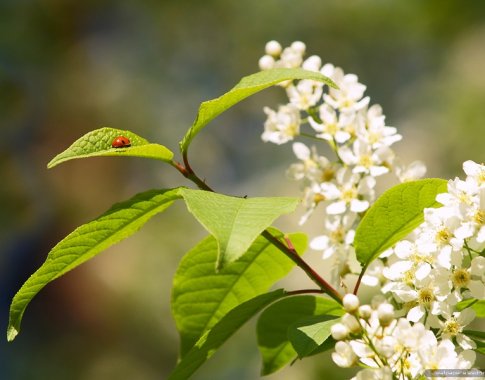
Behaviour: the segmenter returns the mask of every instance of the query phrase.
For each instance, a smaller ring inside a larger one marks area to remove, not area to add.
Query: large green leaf
[[[331,334],[331,326],[337,322],[339,318],[333,315],[318,315],[297,322],[288,328],[288,337],[299,358],[302,358],[313,354],[317,352],[321,352],[334,346],[335,342],[333,339],[329,339]]]
[[[238,305],[260,294],[267,292],[274,283],[287,275],[290,270],[294,267],[294,263],[263,237],[259,236],[241,259],[217,272],[215,265],[217,258],[217,241],[210,235],[201,242],[184,256],[180,263],[174,279],[172,298],[172,311],[181,339],[181,356],[185,355],[205,331],[213,327],[225,314]],[[289,236],[295,247],[301,253],[305,251],[307,242],[306,236],[302,234],[291,234]],[[281,233],[273,229],[273,235],[280,237]]]
[[[258,345],[262,356],[263,362],[262,374],[267,375],[273,373],[298,357],[298,355],[289,339],[289,329],[298,326],[298,322],[302,320],[306,320],[310,317],[325,315],[338,317],[344,313],[341,305],[334,300],[307,295],[303,296],[297,296],[280,300],[269,307],[262,313],[258,321],[257,327]],[[302,353],[306,352],[302,341]]]
[[[244,254],[252,243],[261,232],[271,225],[274,220],[281,215],[294,211],[299,202],[298,198],[281,197],[267,198],[247,198],[233,197],[201,190],[183,189],[181,193],[185,200],[189,210],[196,218],[217,240],[219,252],[217,263],[217,268],[222,268],[227,264],[236,260]]]
[[[105,127],[89,132],[74,142],[71,146],[51,160],[47,166],[51,168],[63,162],[74,159],[99,156],[130,156],[157,159],[167,162],[172,162],[173,154],[169,149],[162,145],[150,143],[143,138],[129,131]],[[126,148],[112,148],[112,141],[118,136],[122,136],[126,137],[130,140],[131,146]]]
[[[406,236],[424,221],[423,211],[425,208],[440,207],[440,203],[436,201],[436,195],[447,191],[447,181],[440,179],[424,179],[400,184],[384,192],[367,212],[357,228],[354,242],[357,258],[365,268],[385,250]]]
[[[79,227],[61,241],[50,251],[46,260],[43,264],[23,285],[14,297],[10,309],[10,317],[7,335],[7,340],[12,341],[19,332],[21,320],[26,307],[32,299],[45,285],[78,266],[112,245],[131,235],[135,232],[152,217],[172,204],[174,200],[180,198],[179,189],[153,190],[141,193],[126,201],[116,204],[101,216],[90,222]]]
[[[180,143],[180,148],[183,153],[187,151],[188,147],[195,136],[213,119],[234,105],[246,98],[256,93],[281,82],[288,80],[293,80],[308,79],[322,82],[332,87],[337,88],[334,82],[325,76],[319,73],[301,69],[279,68],[259,72],[245,77],[233,88],[230,91],[219,97],[202,103],[199,108],[197,116],[192,126],[188,131]]]
[[[287,295],[282,289],[269,293],[263,294],[241,304],[233,309],[228,313],[210,330],[205,333],[179,363],[167,380],[181,380],[188,379],[206,360],[210,358],[217,349],[245,323],[252,317],[271,303]]]

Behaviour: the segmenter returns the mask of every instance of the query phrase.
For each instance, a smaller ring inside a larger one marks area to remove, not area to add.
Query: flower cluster
[[[442,334],[456,338],[459,345],[465,349],[476,347],[472,341],[460,332],[474,317],[469,313],[464,314],[455,310],[458,303],[468,298],[485,299],[485,258],[483,254],[485,247],[485,166],[469,160],[462,165],[467,176],[465,180],[449,180],[447,193],[438,194],[436,200],[444,206],[424,210],[424,221],[409,238],[398,242],[389,256],[382,274],[388,281],[382,288],[383,293],[391,293],[395,301],[402,305],[408,320],[414,322],[424,321],[430,327],[439,328]]]
[[[275,110],[265,107],[267,118],[262,136],[263,141],[281,144],[294,140],[299,136],[326,143],[333,152],[334,158],[330,159],[318,153],[316,146],[310,147],[301,142],[293,142],[293,152],[299,161],[290,167],[287,174],[292,179],[301,181],[306,211],[300,222],[305,223],[318,205],[325,208],[326,215],[323,234],[312,240],[311,247],[322,252],[325,259],[333,256],[335,264],[332,273],[332,281],[337,287],[347,273],[359,273],[360,267],[356,261],[352,246],[356,223],[375,199],[375,188],[378,177],[391,172],[402,181],[416,179],[425,174],[425,165],[416,161],[406,168],[400,165],[390,146],[402,138],[393,127],[387,126],[380,105],[370,105],[370,98],[363,95],[366,89],[355,74],[345,74],[342,69],[331,64],[322,64],[321,58],[315,55],[304,59],[306,48],[304,43],[298,41],[283,49],[277,41],[271,41],[266,44],[266,54],[258,61],[261,70],[273,68],[300,68],[321,73],[334,81],[338,89],[331,88],[325,91],[323,83],[311,80],[289,81],[283,83],[289,102]],[[378,285],[374,277],[368,275],[363,279],[364,283]],[[302,130],[306,125],[308,132]]]
[[[396,318],[393,305],[378,296],[374,298],[372,304],[359,306],[359,299],[354,294],[347,294],[344,298],[344,307],[347,312],[338,323],[334,324],[331,329],[332,337],[336,340],[335,351],[332,355],[334,362],[341,367],[351,367],[359,364],[367,368],[358,372],[354,379],[358,380],[369,379],[413,379],[423,374],[423,369],[470,369],[475,361],[475,352],[471,350],[464,350],[458,353],[452,341],[448,338],[438,339],[432,330],[427,329],[424,324],[420,323],[411,324],[406,318]]]
[[[467,178],[450,180],[446,191],[435,198],[443,206],[424,210],[424,222],[405,239],[400,241],[371,263],[362,277],[362,283],[379,287],[380,294],[373,298],[371,305],[361,305],[356,295],[348,294],[342,300],[347,313],[331,328],[332,337],[337,341],[332,358],[340,367],[365,366],[354,379],[413,379],[423,376],[424,369],[470,369],[475,361],[476,337],[465,329],[474,319],[473,303],[485,299],[485,166],[468,160],[462,165]],[[282,144],[300,137],[322,142],[330,148],[333,160],[319,153],[316,146],[309,146],[299,141],[293,143],[293,151],[298,161],[286,171],[289,177],[302,183],[306,211],[300,222],[305,223],[318,206],[324,208],[323,234],[312,239],[310,247],[323,252],[323,259],[335,258],[331,282],[346,289],[345,276],[350,273],[360,273],[361,267],[355,258],[353,243],[356,225],[375,199],[376,182],[385,174],[392,173],[402,182],[421,178],[425,173],[425,166],[417,160],[406,167],[401,165],[390,146],[402,138],[393,127],[387,126],[380,105],[370,105],[370,98],[364,96],[366,87],[358,81],[358,77],[330,64],[323,64],[319,56],[304,57],[306,46],[301,42],[295,42],[283,49],[277,41],[270,41],[266,46],[266,54],[258,61],[262,70],[278,67],[301,68],[322,73],[334,81],[339,89],[326,89],[321,83],[308,80],[283,82],[289,102],[275,110],[265,107],[267,116],[262,137],[263,141]]]

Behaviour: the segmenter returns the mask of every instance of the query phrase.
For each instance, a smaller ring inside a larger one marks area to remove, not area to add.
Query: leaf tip
[[[7,340],[8,342],[12,342],[18,334],[19,332],[15,327],[11,326],[9,326],[7,330]]]

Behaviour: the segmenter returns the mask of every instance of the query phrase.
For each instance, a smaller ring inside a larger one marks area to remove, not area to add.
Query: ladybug
[[[111,145],[112,145],[113,148],[123,148],[132,146],[130,141],[127,137],[123,136],[118,136],[113,140]]]

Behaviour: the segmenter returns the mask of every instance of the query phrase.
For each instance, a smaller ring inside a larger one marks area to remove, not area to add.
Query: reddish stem
[[[297,252],[289,239],[285,238],[287,245],[283,244],[278,238],[274,236],[267,230],[264,230],[261,235],[267,239],[289,258],[307,274],[322,290],[324,292],[337,301],[337,302],[342,303],[342,297],[335,289],[307,264]]]
[[[289,238],[285,237],[286,245],[268,231],[268,230],[264,230],[261,235],[263,236],[295,263],[298,266],[320,287],[322,292],[327,294],[341,304],[342,302],[342,296],[327,282],[305,262],[297,252]],[[215,191],[196,175],[190,166],[188,161],[187,152],[183,152],[183,156],[184,166],[180,163],[172,161],[172,165],[184,176],[196,184],[200,189],[213,192]]]

